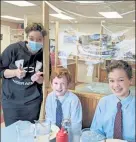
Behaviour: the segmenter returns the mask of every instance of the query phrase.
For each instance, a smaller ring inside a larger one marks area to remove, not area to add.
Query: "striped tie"
[[[56,114],[56,124],[60,129],[61,127],[61,125],[63,117],[62,106],[61,102],[57,99],[56,101],[57,101]]]
[[[114,139],[122,139],[122,112],[121,108],[122,106],[121,102],[118,102],[117,104],[117,108],[118,110],[116,114],[114,125]]]

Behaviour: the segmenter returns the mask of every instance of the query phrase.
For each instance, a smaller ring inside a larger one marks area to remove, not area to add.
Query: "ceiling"
[[[134,24],[136,23],[132,21],[135,20],[135,1],[105,1],[104,3],[94,4],[81,4],[74,1],[47,1],[51,4],[66,13],[63,14],[65,14],[74,18],[76,19],[72,20],[61,20],[57,18],[50,16],[49,19],[50,22],[57,21],[58,21],[61,23],[76,23],[83,24],[99,23],[103,20],[107,22],[119,24]],[[31,2],[37,5],[38,6],[28,7],[20,7],[1,1],[1,15],[7,15],[14,16],[20,18],[24,18],[24,15],[27,15],[28,19],[32,21],[42,21],[42,1],[29,1]],[[110,11],[115,11],[119,13],[120,14],[122,14],[123,18],[119,19],[107,19],[105,18],[97,12],[112,12]],[[51,14],[55,14],[57,12],[50,8],[49,9],[49,13]],[[14,21],[1,18],[2,20],[7,21],[11,21],[16,22]],[[16,21],[19,23],[23,23],[23,21]]]

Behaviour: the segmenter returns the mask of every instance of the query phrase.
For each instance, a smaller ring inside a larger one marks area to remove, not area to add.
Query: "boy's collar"
[[[129,90],[129,95],[125,98],[120,100],[115,94],[116,98],[116,102],[118,103],[120,101],[123,107],[124,105],[125,109],[129,104],[130,102],[133,98],[133,96],[131,92]]]
[[[132,94],[130,94],[130,89],[128,95],[129,96],[127,96],[124,98],[120,98],[119,96],[115,95],[119,101],[123,101],[125,99]]]
[[[63,97],[62,95],[63,98],[61,99],[59,99],[61,96],[60,97],[56,96],[56,94],[54,92],[55,99],[58,99],[61,101],[62,104],[68,96],[69,95],[68,90]]]

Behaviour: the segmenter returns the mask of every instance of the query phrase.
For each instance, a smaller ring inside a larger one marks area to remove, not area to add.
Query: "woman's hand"
[[[20,79],[24,77],[25,77],[26,73],[22,68],[19,68],[15,70],[15,76],[19,78]]]
[[[34,83],[36,80],[37,83],[42,84],[43,82],[43,76],[40,76],[44,73],[42,72],[36,72],[35,74],[31,76],[31,79]]]
[[[12,69],[6,69],[4,72],[4,77],[7,78],[11,78],[16,77],[20,79],[24,77],[25,77],[26,73],[23,68],[19,67],[21,68],[10,70]]]

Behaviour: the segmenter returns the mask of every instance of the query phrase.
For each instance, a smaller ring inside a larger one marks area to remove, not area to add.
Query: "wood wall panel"
[[[84,93],[72,91],[72,92],[78,96],[81,102],[83,111],[83,120],[82,122],[83,128],[89,128],[91,126],[91,122],[92,122],[95,111],[98,103],[100,99],[101,98],[105,95],[103,95],[92,93]]]

